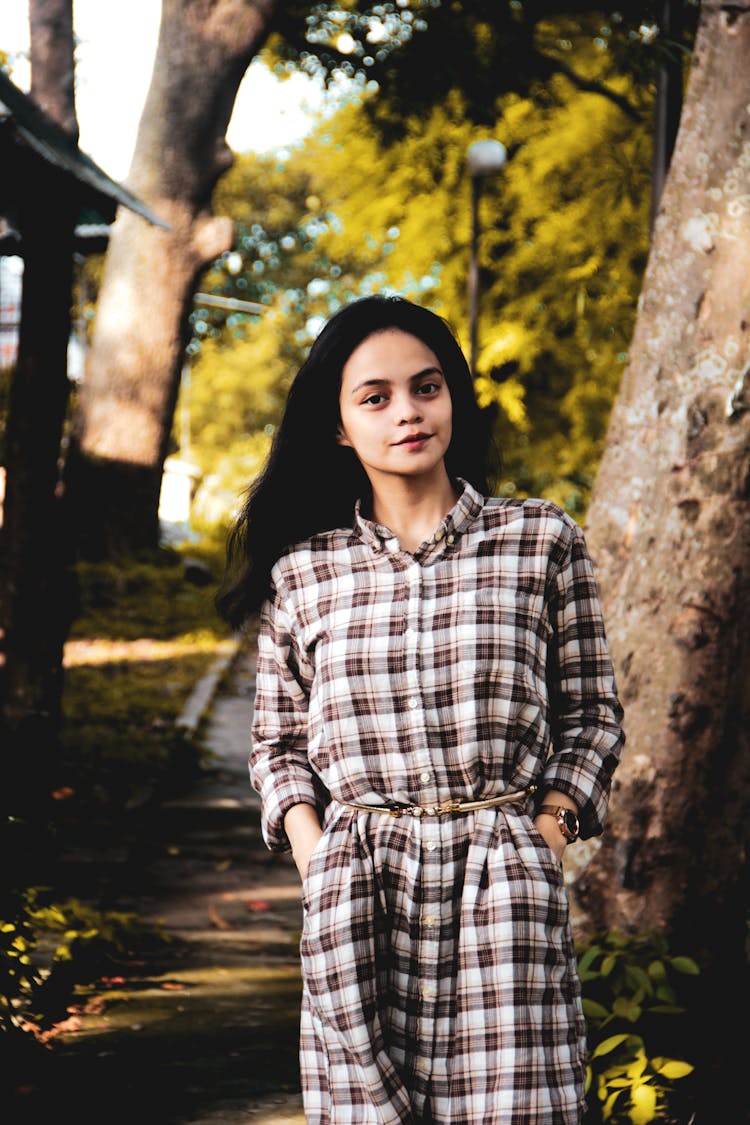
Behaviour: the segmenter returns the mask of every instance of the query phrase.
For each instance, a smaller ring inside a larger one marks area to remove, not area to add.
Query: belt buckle
[[[433,817],[441,815],[445,813],[451,813],[457,810],[458,806],[453,802],[446,801],[436,805],[424,806],[414,805],[403,811],[416,818],[420,818],[424,816]]]

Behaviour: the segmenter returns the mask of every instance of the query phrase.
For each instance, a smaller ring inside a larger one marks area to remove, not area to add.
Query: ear
[[[345,432],[340,422],[336,431],[336,440],[339,445],[347,447],[352,447],[352,444]]]

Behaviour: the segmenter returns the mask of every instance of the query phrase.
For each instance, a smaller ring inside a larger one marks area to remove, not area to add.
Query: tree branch
[[[635,121],[641,121],[641,115],[637,108],[630,103],[627,98],[619,94],[604,84],[594,79],[587,79],[580,75],[561,59],[538,50],[534,52],[543,65],[547,66],[549,75],[556,71],[564,75],[579,89],[586,92],[596,93],[609,99],[629,117]]]

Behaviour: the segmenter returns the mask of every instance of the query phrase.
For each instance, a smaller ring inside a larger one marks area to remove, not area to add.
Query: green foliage
[[[14,910],[7,910],[6,919],[0,922],[0,996],[2,1003],[0,1027],[4,1031],[17,1024],[16,1012],[23,999],[31,994],[32,990],[40,985],[42,978],[39,966],[31,959],[37,940],[36,931],[29,916],[29,897],[24,895]]]
[[[339,246],[350,241],[367,250],[366,268],[381,272],[390,287],[423,300],[451,321],[467,348],[469,332],[466,291],[471,235],[471,189],[465,154],[471,141],[491,136],[505,144],[509,157],[501,174],[482,180],[479,214],[480,307],[477,388],[480,401],[497,409],[497,440],[503,454],[506,492],[550,497],[577,516],[583,514],[602,449],[611,405],[624,367],[647,255],[650,194],[650,94],[634,88],[615,70],[607,53],[592,48],[575,59],[591,78],[600,78],[643,111],[638,121],[598,94],[578,90],[557,76],[534,99],[511,93],[496,101],[493,129],[480,131],[473,125],[464,94],[455,90],[425,116],[410,112],[403,120],[401,138],[384,147],[372,131],[362,128],[363,107],[353,105],[338,113],[304,148],[318,170],[318,192],[340,221],[320,242],[334,259]]]
[[[550,497],[578,518],[584,513],[603,447],[610,410],[626,360],[649,243],[652,94],[619,71],[612,53],[585,37],[571,59],[592,84],[603,83],[638,112],[630,116],[610,98],[581,89],[558,75],[534,87],[534,97],[509,92],[493,101],[493,125],[479,129],[473,120],[470,99],[457,87],[423,112],[405,109],[396,136],[385,139],[367,124],[375,94],[353,98],[285,159],[243,157],[218,188],[215,204],[239,220],[238,245],[207,274],[203,287],[240,296],[226,263],[234,261],[236,285],[269,308],[262,317],[203,316],[204,335],[192,362],[189,404],[192,452],[204,471],[195,506],[206,525],[226,519],[265,458],[290,383],[323,319],[351,297],[377,289],[400,293],[427,305],[450,321],[468,353],[467,279],[471,236],[471,186],[465,155],[471,142],[491,136],[502,141],[510,155],[501,175],[483,179],[480,203],[480,294],[477,392],[480,403],[493,411],[504,468],[501,493]]]
[[[612,4],[560,4],[543,0],[503,2],[496,0],[388,0],[374,5],[370,0],[341,0],[337,3],[302,4],[295,2],[285,5],[275,21],[276,30],[263,54],[281,75],[296,67],[332,82],[341,76],[380,90],[381,98],[372,108],[372,121],[397,136],[400,121],[409,113],[427,114],[457,89],[464,90],[474,123],[492,126],[495,100],[508,92],[527,97],[539,96],[541,83],[560,72],[583,87],[593,79],[577,65],[579,54],[593,48],[614,58],[621,71],[642,84],[653,83],[655,69],[664,59],[688,50],[694,36],[698,11],[697,0],[671,4],[671,18],[681,26],[670,34],[659,28],[664,6],[646,0]]]
[[[587,1090],[594,1093],[585,1125],[605,1122],[614,1125],[646,1125],[653,1121],[676,1121],[684,1094],[673,1085],[693,1072],[693,1065],[679,1057],[685,1046],[685,1015],[692,997],[690,981],[699,974],[699,966],[689,957],[670,954],[666,939],[657,932],[628,936],[615,932],[596,934],[579,945],[578,960],[588,1041]]]
[[[0,921],[0,1034],[15,1031],[25,1031],[44,1039],[55,1022],[63,1019],[77,986],[92,983],[119,965],[136,949],[142,950],[164,942],[166,937],[156,928],[143,925],[134,914],[101,910],[74,899],[56,901],[46,888],[32,887],[16,893],[5,903],[5,918]]]

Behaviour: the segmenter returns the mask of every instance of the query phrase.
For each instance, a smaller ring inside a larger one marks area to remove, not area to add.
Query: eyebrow
[[[389,385],[392,381],[386,378],[372,378],[361,381],[352,388],[351,394],[353,395],[364,388],[378,386]],[[443,378],[445,378],[443,371],[438,367],[431,365],[409,377],[409,381],[413,382],[425,377],[425,376],[437,374]]]

